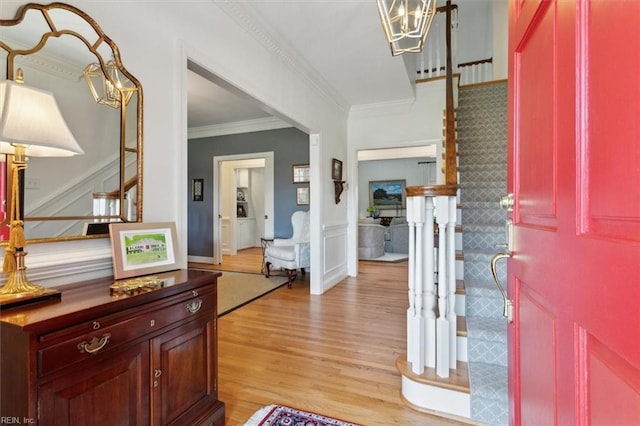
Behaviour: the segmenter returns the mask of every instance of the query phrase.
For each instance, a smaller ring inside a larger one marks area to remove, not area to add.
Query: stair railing
[[[121,219],[120,212],[120,204],[121,200],[125,203],[124,216],[125,220],[132,220],[133,210],[135,202],[132,198],[136,195],[134,190],[137,182],[137,177],[127,180],[123,186],[123,193],[122,197],[119,189],[109,192],[97,192],[93,193],[93,212],[94,216],[105,217],[97,221],[104,222],[117,221]]]
[[[456,260],[455,241],[455,231],[457,208],[457,155],[453,85],[452,58],[451,13],[454,8],[447,0],[446,11],[446,70],[445,149],[443,171],[445,185],[407,187],[407,219],[409,227],[409,268],[408,287],[409,307],[407,311],[407,360],[414,374],[423,374],[425,367],[435,368],[438,377],[449,378],[449,370],[457,367],[457,320],[455,310],[455,264]],[[434,237],[434,223],[437,224],[437,244]]]
[[[493,80],[493,58],[490,58],[481,60],[458,64],[457,67],[460,74],[460,85],[476,84]]]
[[[425,46],[421,52],[417,54],[417,69],[416,80],[424,80],[434,78],[441,78],[445,76],[448,68],[460,76],[459,85],[474,84],[493,80],[493,58],[461,63],[457,63],[456,57],[457,45],[458,15],[458,5],[447,3],[447,5],[438,7],[430,28],[430,32],[425,42]],[[446,32],[450,33],[450,42],[452,59],[451,64],[445,64],[447,45]],[[451,11],[449,21],[447,21],[447,9]]]

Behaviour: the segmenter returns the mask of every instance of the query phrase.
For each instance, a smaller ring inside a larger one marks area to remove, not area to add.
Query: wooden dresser
[[[99,279],[57,287],[62,293],[62,299],[8,310],[0,312],[0,416],[19,419],[22,424],[59,425],[224,425],[224,404],[218,400],[217,379],[217,279],[220,273],[203,271],[181,270],[153,275],[159,280],[155,289],[130,290],[111,294],[112,279]]]

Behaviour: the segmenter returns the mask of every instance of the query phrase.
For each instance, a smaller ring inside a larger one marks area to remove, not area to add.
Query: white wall
[[[311,291],[319,294],[347,275],[344,259],[325,259],[324,235],[328,227],[346,223],[346,202],[335,205],[329,171],[332,158],[346,159],[347,111],[343,105],[323,94],[277,46],[272,44],[256,25],[245,31],[246,20],[238,3],[192,1],[172,2],[129,1],[120,3],[72,0],[68,2],[90,15],[119,47],[123,64],[142,83],[144,96],[144,160],[143,169],[144,191],[144,221],[176,221],[179,245],[185,248],[187,242],[186,203],[188,188],[186,181],[186,64],[188,58],[270,107],[276,115],[289,121],[310,134],[311,194],[314,201],[311,214],[312,242]],[[109,275],[111,271],[111,253],[108,239],[30,245],[27,260],[30,279],[49,286],[85,278]],[[3,0],[0,4],[0,19],[13,18],[22,2]],[[179,267],[186,267],[186,250],[180,250]]]
[[[493,75],[494,80],[508,79],[508,2],[505,0],[493,0]]]

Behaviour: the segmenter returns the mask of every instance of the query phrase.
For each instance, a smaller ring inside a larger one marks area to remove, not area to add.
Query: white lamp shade
[[[61,113],[53,94],[49,92],[9,80],[2,80],[0,84],[0,153],[13,154],[14,150],[13,145],[25,145],[25,156],[40,157],[54,157],[69,156],[84,153],[69,129]]]

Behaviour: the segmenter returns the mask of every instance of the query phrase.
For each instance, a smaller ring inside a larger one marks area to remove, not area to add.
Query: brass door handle
[[[507,320],[510,324],[513,320],[513,304],[511,300],[507,298],[507,295],[502,285],[499,280],[497,272],[497,262],[502,259],[507,259],[511,257],[511,255],[506,253],[497,253],[491,260],[491,272],[495,283],[501,293],[504,302],[503,315]]]

